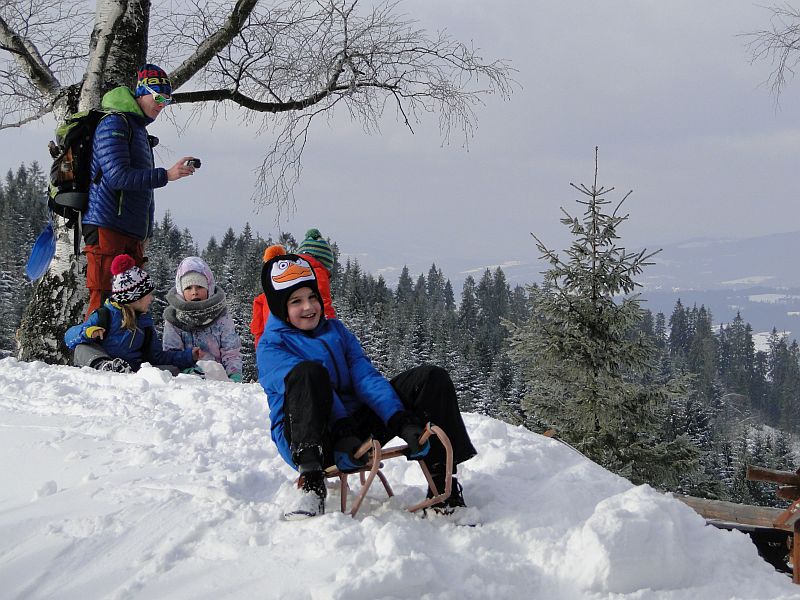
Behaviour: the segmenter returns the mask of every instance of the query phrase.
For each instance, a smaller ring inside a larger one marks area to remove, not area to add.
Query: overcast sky
[[[767,26],[770,12],[751,2],[736,0],[610,0],[606,1],[406,0],[399,7],[430,30],[444,28],[461,41],[472,41],[486,58],[509,58],[521,86],[507,102],[491,97],[478,114],[478,127],[467,151],[457,138],[448,146],[441,145],[435,119],[416,127],[414,135],[392,119],[385,122],[381,135],[367,135],[343,118],[318,122],[307,147],[302,180],[296,191],[298,210],[282,220],[281,228],[298,236],[314,225],[374,273],[383,272],[391,285],[405,263],[417,274],[436,262],[454,282],[463,279],[465,272],[489,265],[523,263],[505,268],[510,280],[531,279],[526,268],[538,255],[530,231],[557,249],[569,242],[560,221],[559,206],[574,210],[576,195],[568,183],[591,183],[595,145],[600,147],[600,183],[633,194],[626,204],[632,218],[621,232],[628,245],[652,247],[701,236],[736,237],[800,230],[797,176],[800,151],[800,81],[790,82],[778,106],[764,83],[772,67],[765,63],[750,64],[742,33]],[[163,119],[149,129],[163,141],[156,160],[167,167],[185,153],[201,157],[204,165],[194,177],[171,184],[156,193],[159,216],[169,208],[179,225],[189,227],[201,243],[232,225],[238,232],[246,220],[263,235],[278,233],[273,208],[256,213],[251,201],[255,174],[269,141],[234,125],[218,123],[212,132],[201,125],[179,138],[172,124]],[[54,123],[50,120],[40,126],[0,133],[0,166],[6,168],[34,160],[49,163],[45,147]]]

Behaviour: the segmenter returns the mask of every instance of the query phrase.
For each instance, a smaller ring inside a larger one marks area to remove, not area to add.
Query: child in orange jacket
[[[323,300],[324,308],[324,314],[326,318],[336,318],[336,312],[332,305],[330,289],[330,272],[334,264],[334,254],[328,243],[317,229],[313,228],[306,232],[305,238],[298,248],[296,253],[306,259],[312,267],[318,283],[318,288]],[[264,293],[254,298],[250,330],[254,337],[254,346],[257,347],[270,313]],[[267,247],[263,256],[263,263],[267,262],[273,257],[286,254],[285,248],[279,244]]]

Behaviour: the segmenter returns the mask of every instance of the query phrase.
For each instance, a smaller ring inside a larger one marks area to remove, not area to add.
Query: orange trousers
[[[135,261],[138,267],[142,267],[146,261],[144,257],[144,241],[107,228],[97,227],[98,237],[97,244],[87,244],[84,248],[84,253],[87,258],[86,284],[89,291],[89,303],[85,317],[86,318],[99,307],[110,295],[112,288],[111,262],[118,254],[129,254]]]

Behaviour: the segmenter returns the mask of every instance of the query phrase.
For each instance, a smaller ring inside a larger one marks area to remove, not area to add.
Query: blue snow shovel
[[[27,277],[32,281],[38,280],[47,270],[56,251],[56,238],[52,221],[49,221],[47,225],[39,235],[34,244],[25,270]]]

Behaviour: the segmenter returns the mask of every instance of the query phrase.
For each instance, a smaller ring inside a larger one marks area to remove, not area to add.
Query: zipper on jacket
[[[121,189],[119,193],[118,207],[118,211],[117,216],[122,216],[123,194],[124,193]]]

